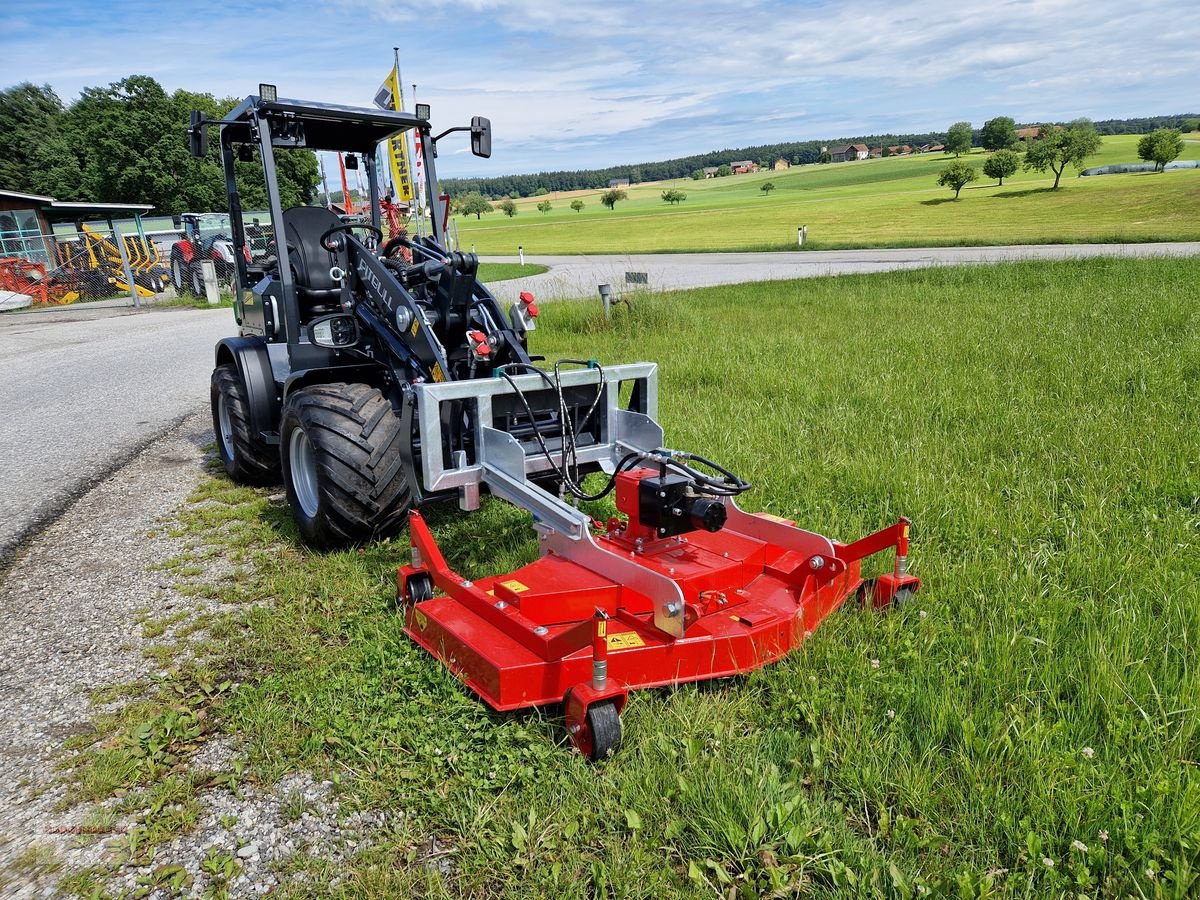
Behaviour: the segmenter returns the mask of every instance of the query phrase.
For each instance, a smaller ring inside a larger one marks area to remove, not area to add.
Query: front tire
[[[279,457],[276,449],[256,439],[250,423],[249,404],[245,387],[236,365],[226,364],[216,368],[212,375],[210,391],[214,431],[219,454],[226,472],[237,484],[262,485],[277,483],[279,479]]]
[[[401,420],[379,389],[363,384],[332,383],[304,388],[290,395],[283,410],[280,452],[285,484],[297,527],[306,543],[321,548],[336,548],[398,533],[405,525],[412,498],[402,460]]]

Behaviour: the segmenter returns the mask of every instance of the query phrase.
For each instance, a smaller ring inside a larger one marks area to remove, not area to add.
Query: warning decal
[[[514,579],[502,582],[501,585],[515,593],[521,593],[530,590],[528,586],[517,580]]]
[[[634,632],[624,632],[620,633],[609,633],[606,638],[607,646],[609,650],[619,650],[635,648],[644,646],[644,641],[640,635]]]

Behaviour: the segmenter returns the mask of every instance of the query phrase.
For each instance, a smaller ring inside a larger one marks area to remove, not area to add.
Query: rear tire
[[[279,479],[279,459],[277,449],[257,439],[250,424],[249,404],[245,387],[236,365],[226,364],[216,368],[212,374],[210,391],[214,433],[220,458],[227,473],[234,481],[242,484],[261,485],[277,483]]]
[[[401,420],[379,390],[368,385],[335,383],[302,388],[289,396],[282,415],[280,455],[288,497],[298,529],[306,543],[321,548],[334,548],[396,534],[405,526],[412,497],[403,464]]]
[[[184,259],[181,251],[177,249],[172,249],[170,269],[172,283],[178,296],[182,296],[190,290],[188,274],[188,265]]]
[[[203,280],[202,272],[199,261],[194,261],[190,269],[190,275],[191,293],[198,298],[202,298],[206,296]]]

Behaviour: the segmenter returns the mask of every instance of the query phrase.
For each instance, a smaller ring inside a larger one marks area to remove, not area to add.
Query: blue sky
[[[244,0],[239,3],[48,0],[20,0],[0,8],[0,87],[26,81],[50,84],[68,101],[85,86],[106,84],[132,73],[153,75],[165,86],[243,97],[261,81],[277,83],[281,95],[366,105],[391,65],[392,47],[399,44],[406,92],[415,81],[419,100],[432,104],[435,127],[465,124],[473,113],[493,120],[494,152],[489,162],[465,153],[465,140],[443,149],[438,172],[444,176],[497,174],[621,164],[784,140],[830,139],[866,133],[944,130],[954,121],[1009,115],[1021,122],[1200,112],[1200,3],[1112,0],[908,0],[827,3],[754,0],[662,4],[640,0],[426,0],[419,4],[378,0]]]

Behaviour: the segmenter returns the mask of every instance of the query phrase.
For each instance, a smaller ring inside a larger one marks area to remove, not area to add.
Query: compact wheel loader
[[[397,569],[397,596],[408,634],[497,711],[562,703],[572,745],[594,761],[608,756],[621,745],[620,714],[631,690],[741,674],[779,659],[805,639],[827,615],[852,598],[878,608],[901,603],[921,586],[907,568],[909,523],[904,519],[854,543],[837,542],[778,517],[744,512],[736,501],[751,486],[726,468],[697,454],[668,448],[657,420],[658,368],[652,361],[608,366],[592,359],[546,362],[528,352],[539,309],[529,293],[506,310],[479,280],[476,256],[446,249],[445,223],[434,213],[429,236],[383,240],[376,147],[412,129],[422,137],[427,195],[437,197],[437,144],[450,133],[468,131],[475,155],[490,156],[491,124],[482,117],[434,136],[424,106],[415,114],[282,99],[267,85],[218,121],[192,113],[191,152],[204,156],[211,127],[218,131],[227,184],[240,335],[217,343],[211,389],[214,428],[225,471],[238,482],[261,485],[282,477],[300,535],[315,548],[332,548],[410,530],[412,559]],[[471,581],[450,569],[419,509],[446,499],[474,511],[485,491],[530,512],[540,558],[516,571]],[[325,208],[281,208],[274,154],[297,149],[340,152],[365,166],[371,193],[371,224],[346,223]],[[234,175],[234,160],[261,161],[273,234],[265,257],[250,250]],[[619,516],[596,522],[576,504],[614,494]],[[884,550],[895,554],[892,571],[864,580],[860,561]]]

